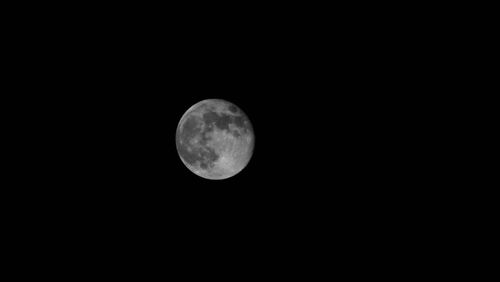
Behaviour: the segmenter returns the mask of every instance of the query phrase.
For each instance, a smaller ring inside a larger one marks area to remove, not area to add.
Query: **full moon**
[[[199,176],[208,179],[226,179],[237,174],[245,168],[252,156],[254,144],[254,134],[250,121],[244,112],[236,105],[230,102],[219,99],[208,99],[199,102],[188,109],[182,117],[178,125],[176,136],[177,151],[181,160],[188,169]]]

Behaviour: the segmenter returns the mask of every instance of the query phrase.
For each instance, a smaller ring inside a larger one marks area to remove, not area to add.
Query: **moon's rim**
[[[190,114],[194,112],[204,105],[210,106],[211,105],[234,105],[236,106],[242,111],[239,106],[229,101],[223,99],[217,98],[213,98],[211,99],[207,99],[200,101],[196,103],[192,106],[186,111],[181,119],[181,120],[188,116]]]

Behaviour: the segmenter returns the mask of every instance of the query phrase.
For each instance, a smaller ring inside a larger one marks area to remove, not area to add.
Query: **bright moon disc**
[[[176,136],[177,150],[182,161],[191,171],[200,176],[207,179],[226,179],[235,175],[245,168],[249,161],[252,155],[254,142],[254,134],[250,121],[243,111],[230,102],[218,99],[210,99],[201,101],[188,109],[181,119],[178,126]]]

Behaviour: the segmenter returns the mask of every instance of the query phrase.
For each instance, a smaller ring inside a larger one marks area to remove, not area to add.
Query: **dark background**
[[[408,188],[418,184],[418,174],[407,162],[408,155],[418,153],[419,148],[405,143],[420,137],[404,130],[412,125],[413,100],[401,95],[417,92],[419,86],[403,66],[420,59],[418,53],[406,54],[405,46],[416,43],[405,37],[412,27],[394,29],[394,23],[362,16],[358,8],[347,14],[340,11],[323,14],[299,14],[276,11],[260,16],[234,14],[227,20],[194,21],[193,16],[157,13],[122,13],[116,10],[94,9],[92,14],[64,13],[56,17],[43,17],[43,24],[29,24],[19,36],[26,40],[14,47],[22,54],[14,70],[25,75],[17,90],[23,106],[30,112],[26,129],[32,138],[23,139],[27,154],[19,159],[26,173],[18,180],[27,215],[37,232],[57,241],[80,242],[77,247],[110,254],[149,253],[152,258],[170,252],[178,254],[178,261],[188,260],[190,252],[214,253],[222,249],[229,258],[240,254],[280,260],[284,257],[300,259],[327,249],[321,256],[335,252],[343,254],[341,260],[349,262],[362,252],[372,259],[379,254],[385,240],[396,240],[415,230],[406,225],[414,215],[408,208],[414,201]],[[246,168],[232,178],[217,181],[200,178],[186,168],[176,152],[175,135],[178,123],[187,109],[200,100],[218,98],[235,103],[248,115],[255,132],[254,153]]]
[[[86,185],[95,185],[95,192],[108,197],[122,196],[128,199],[158,199],[179,197],[192,200],[192,191],[199,191],[204,203],[208,197],[238,206],[265,199],[318,197],[315,193],[332,193],[331,186],[344,185],[365,181],[373,161],[370,155],[379,153],[372,149],[378,144],[377,133],[384,126],[377,122],[385,113],[377,110],[386,98],[384,86],[378,86],[383,67],[378,67],[366,57],[366,50],[357,50],[365,43],[353,40],[351,29],[340,28],[326,29],[320,24],[308,27],[299,23],[284,27],[279,23],[268,22],[250,25],[244,23],[235,26],[225,23],[209,25],[183,23],[181,27],[159,18],[124,21],[119,25],[104,18],[91,25],[69,25],[63,28],[59,21],[56,29],[46,27],[33,43],[38,45],[35,67],[29,70],[39,74],[38,86],[45,91],[33,101],[48,106],[45,114],[52,115],[55,122],[50,124],[59,134],[55,148],[68,154],[64,159],[69,165],[60,164],[72,177],[61,181],[82,181]],[[207,181],[196,176],[185,168],[175,150],[175,129],[183,113],[196,102],[209,98],[221,98],[235,103],[247,113],[256,131],[255,153],[247,168],[236,176],[225,181]]]

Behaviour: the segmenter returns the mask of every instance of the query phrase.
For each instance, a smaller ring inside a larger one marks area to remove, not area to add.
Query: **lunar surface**
[[[193,106],[184,114],[179,123],[176,136],[177,146],[177,150],[182,161],[191,171],[200,176],[207,179],[226,179],[235,175],[245,168],[249,161],[252,155],[254,140],[254,136],[251,124],[244,112],[235,105],[227,101],[216,99],[210,99],[201,101]]]

